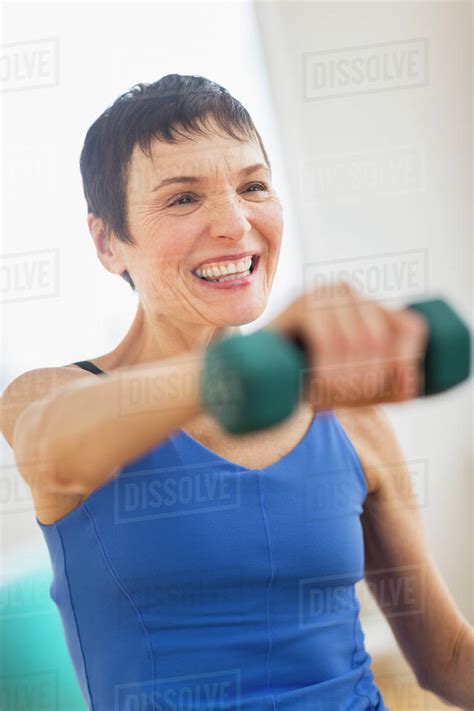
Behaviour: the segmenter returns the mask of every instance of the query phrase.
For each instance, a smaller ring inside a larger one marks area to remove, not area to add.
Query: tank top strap
[[[100,375],[101,374],[106,375],[106,373],[93,363],[89,360],[86,360],[82,361],[74,362],[74,364],[94,374]]]

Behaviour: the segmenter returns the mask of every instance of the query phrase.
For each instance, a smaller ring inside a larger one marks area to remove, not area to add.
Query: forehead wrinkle
[[[159,179],[156,173],[164,171],[170,177],[181,175],[194,175],[201,178],[202,182],[208,182],[213,179],[217,180],[222,171],[229,179],[232,173],[232,164],[236,159],[245,164],[262,163],[271,176],[270,170],[254,141],[241,142],[237,143],[230,138],[218,143],[227,146],[225,151],[214,145],[203,146],[195,143],[187,146],[185,152],[176,150],[180,145],[184,146],[184,141],[174,144],[161,141],[157,141],[152,144],[149,158],[141,153],[145,161],[139,161],[138,172],[142,174],[138,178],[138,184],[144,180],[147,184],[147,192],[152,191],[152,183],[158,185]],[[159,151],[161,147],[165,148],[164,155],[160,156]],[[238,164],[235,169],[236,174],[243,166]],[[206,160],[199,160],[204,153]],[[176,182],[175,187],[179,190],[180,184]],[[182,182],[181,186],[184,190],[187,186]],[[164,169],[163,163],[170,163]],[[183,157],[186,164],[183,164]],[[197,160],[192,160],[194,156]],[[203,162],[205,166],[203,171]]]

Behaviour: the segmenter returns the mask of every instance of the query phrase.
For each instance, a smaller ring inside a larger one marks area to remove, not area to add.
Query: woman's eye
[[[181,202],[183,200],[189,199],[193,199],[193,196],[190,194],[183,194],[169,204],[168,207],[171,207],[175,205],[187,205],[191,203]]]
[[[179,206],[184,206],[191,205],[195,200],[194,194],[186,193],[179,196],[166,206],[168,207]],[[245,192],[257,192],[252,188],[257,188],[258,191],[267,191],[268,187],[265,183],[261,182],[254,182],[246,188]]]
[[[264,191],[268,190],[268,188],[265,183],[259,182],[254,182],[256,183],[252,183],[249,187],[248,190],[250,190],[250,188],[255,187],[259,188]]]

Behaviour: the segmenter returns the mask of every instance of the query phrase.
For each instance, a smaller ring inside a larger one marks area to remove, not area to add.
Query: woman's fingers
[[[396,402],[417,396],[420,386],[420,362],[428,336],[425,322],[419,315],[408,311],[391,311],[374,302],[363,299],[344,281],[335,285],[320,287],[299,297],[270,325],[290,337],[297,336],[305,347],[309,364],[306,382],[307,388],[303,396],[317,409],[328,409],[338,406],[360,406],[383,402]]]

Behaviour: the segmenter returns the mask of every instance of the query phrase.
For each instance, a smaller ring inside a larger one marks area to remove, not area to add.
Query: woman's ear
[[[95,245],[97,256],[105,268],[110,272],[114,274],[120,274],[126,270],[126,266],[123,260],[119,240],[116,239],[114,234],[109,232],[106,228],[103,220],[90,212],[87,217],[88,226]]]

